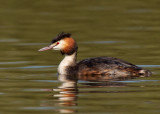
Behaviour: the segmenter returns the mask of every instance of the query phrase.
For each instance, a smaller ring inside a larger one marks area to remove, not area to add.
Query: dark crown
[[[58,36],[54,38],[51,42],[52,43],[54,43],[64,38],[71,37],[71,35],[72,34],[68,33],[61,32],[61,33],[57,35]]]

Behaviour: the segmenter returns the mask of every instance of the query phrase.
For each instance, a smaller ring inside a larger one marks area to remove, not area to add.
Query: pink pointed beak
[[[44,51],[52,49],[52,47],[51,46],[48,46],[44,47],[38,50],[39,51]]]
[[[57,44],[58,43],[54,43],[50,45],[42,48],[37,51],[44,51],[48,50],[53,49],[53,46],[54,48]]]

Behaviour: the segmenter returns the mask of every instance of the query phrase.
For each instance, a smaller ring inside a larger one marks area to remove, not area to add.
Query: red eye
[[[58,45],[60,43],[58,42],[55,44]]]

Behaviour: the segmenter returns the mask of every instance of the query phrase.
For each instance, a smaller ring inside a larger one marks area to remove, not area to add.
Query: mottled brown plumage
[[[74,66],[74,68],[71,67],[71,70],[67,70],[70,71],[67,73],[72,74],[73,72],[73,71],[78,75],[104,75],[102,76],[107,75],[113,77],[126,77],[131,75],[134,76],[141,76],[145,75],[148,76],[152,73],[150,71],[143,69],[142,68],[127,62],[120,59],[119,59],[112,57],[97,57],[93,58],[89,58],[81,61]],[[111,78],[109,77],[108,77],[109,79]]]

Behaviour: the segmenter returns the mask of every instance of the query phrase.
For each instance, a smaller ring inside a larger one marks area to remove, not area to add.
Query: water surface
[[[93,0],[59,1],[45,0],[36,0],[32,1],[28,0],[7,0],[0,3],[0,81],[0,113],[11,114],[36,113],[40,114],[61,113],[75,113],[86,114],[84,113],[101,114],[107,113],[116,114],[131,114],[135,113],[140,114],[146,114],[150,113],[159,114],[160,110],[159,106],[160,102],[160,76],[160,55],[159,51],[160,33],[160,9],[158,0],[136,0],[132,1],[126,0],[118,0],[114,1],[104,0],[99,1]],[[71,32],[73,36],[76,40],[79,46],[78,61],[88,57],[105,56],[110,56],[119,58],[128,61],[152,71],[153,75],[149,77],[131,79],[120,81],[113,81],[97,82],[80,80],[72,78],[68,78],[57,76],[57,67],[62,58],[59,52],[54,51],[38,52],[38,49],[49,44],[52,38],[62,31],[67,32]]]

